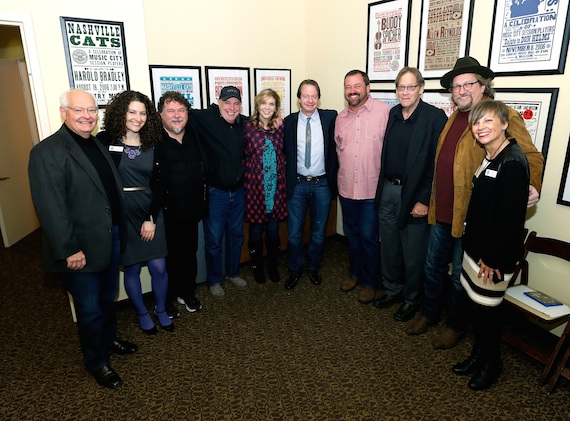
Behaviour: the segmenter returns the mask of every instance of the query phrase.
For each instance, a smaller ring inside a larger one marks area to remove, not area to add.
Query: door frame
[[[31,15],[19,13],[8,13],[0,12],[0,25],[19,27],[27,69],[37,127],[39,138],[43,139],[52,134],[48,114],[40,68],[39,58],[37,52],[36,39]]]

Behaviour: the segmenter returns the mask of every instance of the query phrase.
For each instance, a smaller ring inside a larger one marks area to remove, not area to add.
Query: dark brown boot
[[[456,346],[461,339],[465,336],[465,332],[457,332],[449,328],[445,328],[438,336],[434,341],[432,345],[433,345],[433,349],[438,349],[443,350],[450,349]]]
[[[279,240],[272,240],[266,242],[268,267],[269,277],[271,281],[276,283],[280,281],[280,275],[278,270],[279,256],[280,248],[280,244]]]
[[[263,262],[263,251],[262,244],[250,243],[249,246],[249,250],[251,259],[252,267],[254,273],[255,281],[261,284],[266,282],[266,279],[264,271]]]

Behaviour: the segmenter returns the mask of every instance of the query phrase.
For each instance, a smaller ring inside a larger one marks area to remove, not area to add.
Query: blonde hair
[[[260,131],[264,129],[264,126],[260,120],[259,113],[259,106],[266,100],[271,97],[275,100],[276,109],[269,122],[269,129],[271,133],[274,133],[276,130],[273,123],[279,117],[280,101],[279,95],[274,90],[270,89],[264,89],[255,96],[254,101],[254,111],[251,117],[251,123],[254,130]]]

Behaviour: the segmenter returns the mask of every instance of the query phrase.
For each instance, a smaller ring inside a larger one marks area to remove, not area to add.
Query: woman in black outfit
[[[471,199],[469,204],[463,241],[464,252],[461,282],[473,302],[474,344],[470,357],[452,368],[453,373],[460,375],[473,375],[467,386],[473,390],[487,390],[498,378],[502,370],[500,343],[502,323],[499,305],[503,299],[505,291],[523,251],[524,227],[529,185],[529,169],[526,157],[514,138],[510,138],[508,132],[508,108],[502,101],[482,101],[471,110],[469,120],[474,136],[487,152],[486,156],[473,178]]]
[[[154,166],[154,147],[162,141],[161,120],[152,103],[146,95],[136,91],[125,91],[115,96],[107,106],[104,120],[105,130],[96,136],[108,146],[110,153],[117,166],[125,194],[127,218],[128,222],[126,247],[121,256],[121,262],[124,268],[124,283],[125,289],[136,310],[141,329],[145,334],[156,335],[157,328],[148,311],[143,299],[140,277],[141,266],[145,261],[151,276],[152,289],[155,299],[154,313],[162,329],[171,332],[176,328],[166,312],[166,296],[168,285],[168,275],[166,271],[165,258],[167,254],[164,220],[152,178]]]

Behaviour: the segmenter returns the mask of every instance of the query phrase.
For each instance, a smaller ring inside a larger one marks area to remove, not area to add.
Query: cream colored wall
[[[275,2],[256,0],[235,1],[231,0],[178,2],[175,7],[166,7],[165,3],[152,0],[144,0],[149,63],[159,65],[185,65],[202,66],[202,75],[203,99],[205,103],[205,66],[221,66],[246,67],[250,68],[250,89],[253,94],[254,86],[254,68],[284,68],[292,70],[292,88],[296,93],[296,88],[304,77],[306,64],[305,33],[306,8],[304,0],[294,0]],[[292,103],[292,111],[296,111],[296,103]]]

